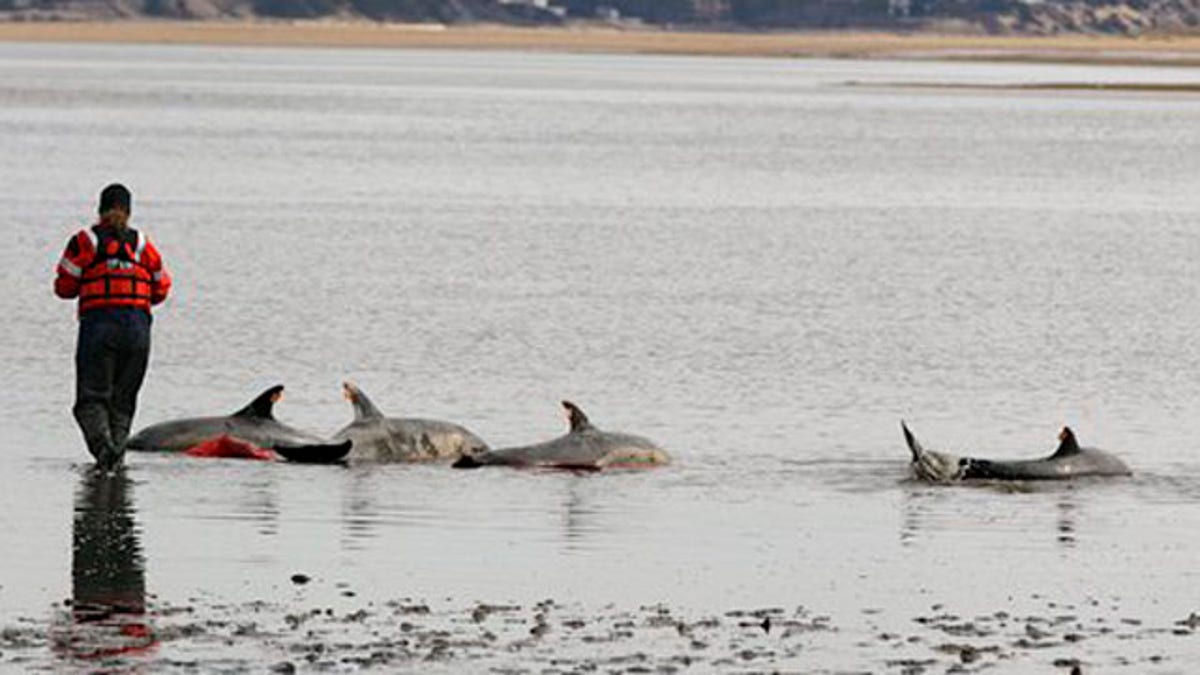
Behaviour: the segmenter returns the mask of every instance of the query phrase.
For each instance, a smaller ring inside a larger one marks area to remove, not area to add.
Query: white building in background
[[[616,8],[608,5],[598,5],[595,10],[596,18],[608,22],[616,22],[620,21],[621,17],[620,11]]]
[[[550,5],[551,0],[498,0],[499,4],[506,5],[520,5],[532,7],[550,12],[561,16],[565,16],[565,8]]]

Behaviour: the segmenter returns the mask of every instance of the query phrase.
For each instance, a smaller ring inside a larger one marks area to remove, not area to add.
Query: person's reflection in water
[[[72,572],[73,592],[69,630],[57,640],[60,653],[74,659],[106,659],[140,655],[157,646],[157,640],[149,623],[146,608],[144,561],[131,495],[133,485],[122,466],[110,472],[91,467],[84,472],[74,511]]]

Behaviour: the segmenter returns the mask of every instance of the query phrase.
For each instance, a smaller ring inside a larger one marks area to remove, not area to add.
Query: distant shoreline
[[[553,52],[804,58],[869,58],[936,59],[1200,67],[1200,36],[1124,37],[1075,34],[1049,37],[831,31],[827,32],[766,32],[760,33],[671,31],[650,28],[625,30],[598,27],[528,28],[489,25],[473,26],[316,21],[152,21],[130,20],[99,22],[0,22],[0,41],[19,42],[175,44],[288,47],[347,47],[370,48],[499,50]]]

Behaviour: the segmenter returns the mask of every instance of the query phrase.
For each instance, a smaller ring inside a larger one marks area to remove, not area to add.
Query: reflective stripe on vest
[[[59,265],[71,276],[77,279],[82,275],[82,269],[65,256],[59,261]]]

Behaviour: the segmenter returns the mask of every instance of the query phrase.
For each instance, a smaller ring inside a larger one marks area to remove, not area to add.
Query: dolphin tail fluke
[[[920,444],[902,419],[901,424],[906,443],[911,453],[914,461],[918,461],[925,454],[925,450]]]
[[[926,450],[915,437],[902,419],[901,424],[905,439],[912,455],[912,461],[911,466],[916,477],[921,480],[942,483],[961,479],[964,475],[965,460],[957,456],[935,451]]]
[[[352,447],[352,441],[348,440],[340,443],[303,445],[297,446],[279,444],[271,448],[286,460],[299,463],[330,464],[342,462],[349,453]]]

